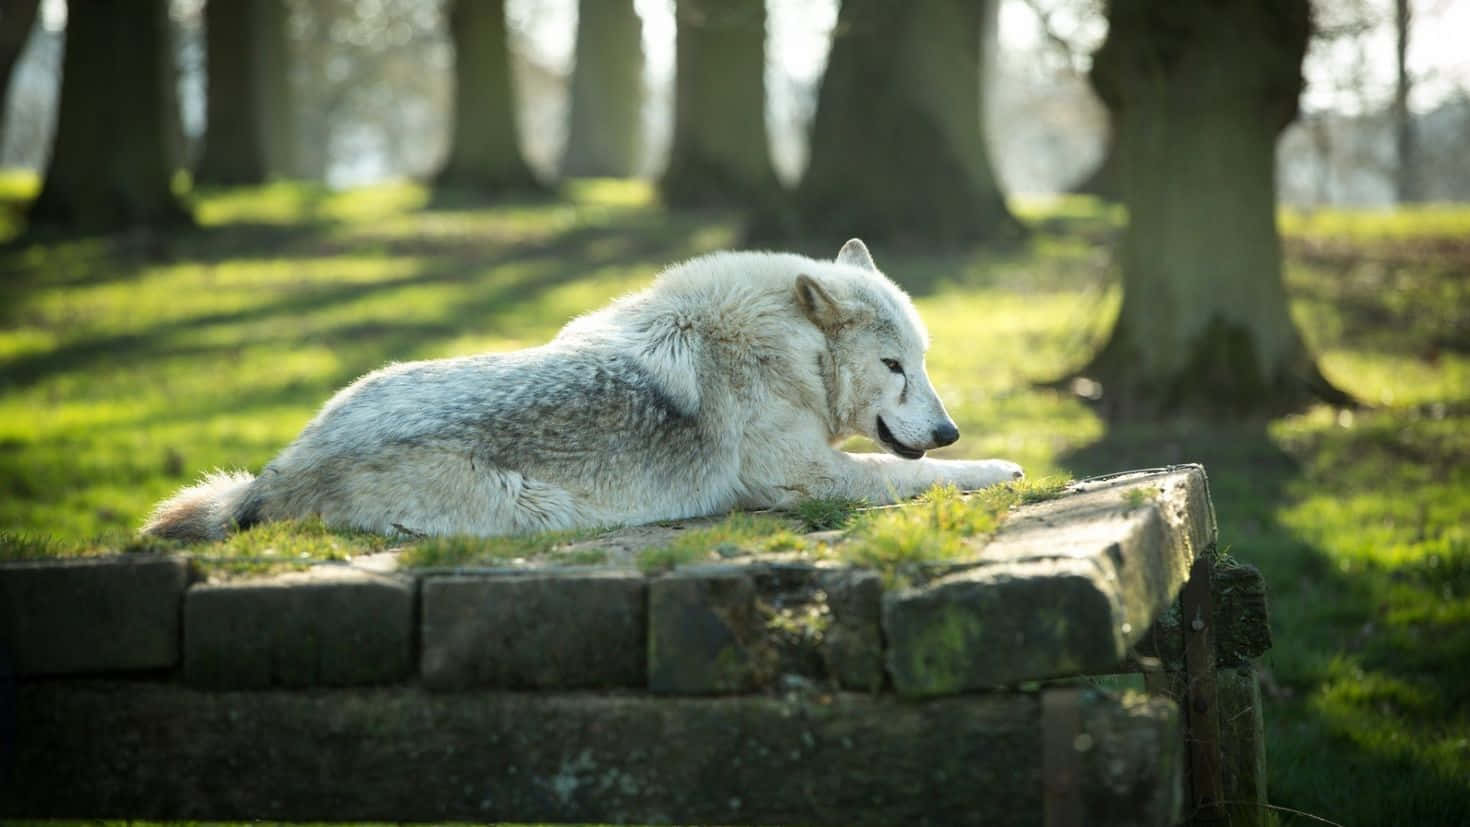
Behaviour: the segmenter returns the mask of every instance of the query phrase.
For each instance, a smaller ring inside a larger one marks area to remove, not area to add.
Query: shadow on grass
[[[1195,460],[1206,467],[1217,512],[1220,548],[1264,571],[1270,591],[1274,649],[1264,657],[1269,795],[1273,803],[1346,824],[1470,824],[1470,777],[1459,774],[1470,756],[1464,736],[1470,729],[1470,626],[1458,612],[1419,611],[1435,601],[1463,601],[1470,592],[1470,553],[1454,525],[1430,525],[1419,530],[1448,538],[1443,555],[1395,565],[1353,562],[1306,539],[1282,520],[1284,511],[1317,493],[1337,501],[1392,491],[1384,508],[1412,507],[1415,495],[1433,500],[1435,487],[1470,460],[1454,450],[1425,454],[1437,439],[1434,428],[1416,430],[1411,412],[1397,411],[1352,430],[1330,426],[1313,434],[1311,444],[1282,445],[1262,423],[1227,426],[1185,423],[1113,426],[1103,439],[1058,458],[1058,463],[1078,476]],[[1277,813],[1283,823],[1312,823],[1310,819]],[[1416,743],[1404,737],[1406,731],[1423,739]]]
[[[646,266],[651,274],[666,263],[697,252],[688,239],[699,226],[675,216],[667,221],[636,220],[602,224],[573,226],[542,239],[477,250],[472,253],[438,244],[418,249],[432,255],[406,275],[367,283],[324,283],[283,291],[271,300],[244,309],[202,314],[151,326],[144,331],[81,337],[47,351],[0,361],[0,373],[10,388],[22,389],[57,373],[88,370],[100,365],[119,366],[173,356],[239,350],[276,333],[266,331],[228,344],[204,347],[177,344],[178,335],[211,327],[286,318],[306,319],[340,305],[390,291],[439,284],[468,285],[472,296],[455,306],[452,313],[430,323],[415,321],[347,324],[322,334],[302,337],[303,342],[333,345],[357,342],[367,338],[381,338],[380,360],[399,357],[427,343],[482,328],[486,320],[532,302],[548,291],[575,282],[599,267]],[[515,265],[522,275],[481,290],[473,286],[484,274]],[[240,239],[232,239],[240,225],[231,225],[222,246],[265,244],[249,227]],[[306,228],[283,228],[279,239],[308,238],[316,231]],[[220,258],[239,259],[243,255],[216,253]]]

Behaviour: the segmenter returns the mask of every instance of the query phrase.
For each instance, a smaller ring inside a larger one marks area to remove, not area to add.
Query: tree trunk
[[[1094,82],[1110,110],[1117,134],[1122,194],[1129,216],[1121,251],[1125,300],[1109,341],[1081,374],[1102,383],[1104,411],[1117,416],[1149,416],[1189,409],[1223,415],[1283,412],[1319,398],[1346,405],[1350,399],[1323,379],[1289,315],[1281,265],[1281,245],[1275,221],[1275,144],[1278,133],[1295,117],[1302,80],[1300,69],[1310,30],[1308,0],[1261,3],[1254,0],[1190,0],[1158,5],[1148,0],[1112,0],[1107,38],[1094,59]]]
[[[810,163],[796,194],[796,206],[804,234],[835,237],[910,238],[934,242],[956,242],[1019,234],[1020,226],[1005,205],[987,155],[982,130],[981,83],[982,23],[997,12],[994,0],[915,0],[909,4],[880,0],[845,0],[841,7],[812,130]]]
[[[670,160],[659,184],[664,201],[674,207],[731,206],[763,213],[777,208],[784,196],[771,162],[765,112],[765,64],[766,12],[764,0],[677,0],[675,123]]]
[[[28,40],[34,24],[40,0],[0,0],[0,134],[3,134],[5,116],[7,111],[8,93],[11,76],[17,61]]]
[[[167,151],[165,84],[173,83],[174,59],[169,40],[167,0],[75,0],[70,5],[54,151],[40,193],[29,211],[31,227],[47,226],[65,230],[101,231],[140,226],[191,226],[192,218],[171,191],[172,170]]]
[[[569,130],[560,173],[565,177],[586,176],[630,177],[638,173],[643,147],[642,105],[644,100],[642,26],[632,0],[581,0],[579,5],[574,68],[571,80]]]
[[[516,111],[511,81],[504,0],[450,0],[447,16],[455,53],[454,123],[448,157],[436,180],[437,185],[474,191],[481,195],[493,196],[544,189],[525,163],[519,148]]]
[[[290,12],[285,0],[255,0],[259,4],[256,47],[260,72],[261,107],[257,110],[263,132],[266,170],[270,175],[294,176],[298,166],[296,147],[296,98],[291,85],[293,63],[288,34]]]
[[[197,183],[226,186],[263,184],[272,172],[267,138],[275,103],[266,87],[272,62],[281,58],[271,50],[269,25],[276,23],[271,8],[279,0],[206,0],[205,15],[207,121],[203,151],[194,177]]]
[[[1412,83],[1407,64],[1407,56],[1412,16],[1410,0],[1395,0],[1396,62],[1396,83],[1393,113],[1395,128],[1396,161],[1395,178],[1396,199],[1400,203],[1412,203],[1421,200],[1422,194],[1419,188],[1417,138],[1414,120],[1408,104]]]

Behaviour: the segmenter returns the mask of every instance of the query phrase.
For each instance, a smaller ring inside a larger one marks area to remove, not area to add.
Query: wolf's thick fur
[[[951,461],[920,458],[924,450],[952,442],[959,436],[925,374],[926,332],[907,295],[878,271],[863,244],[853,239],[832,262],[776,253],[718,253],[671,267],[649,288],[571,322],[548,345],[515,352],[392,365],[363,377],[334,396],[295,440],[257,476],[217,472],[159,505],[142,530],[161,537],[210,539],[261,521],[319,515],[329,524],[387,533],[493,535],[638,523],[711,514],[735,508],[783,507],[811,498],[841,496],[879,503],[913,496],[938,481],[972,490],[1021,476],[1017,465],[1001,460]],[[833,445],[854,433],[869,436],[893,454],[847,454]]]

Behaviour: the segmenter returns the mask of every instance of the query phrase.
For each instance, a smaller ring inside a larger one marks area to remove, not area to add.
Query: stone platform
[[[1068,689],[1054,680],[1141,669],[1161,675],[1185,675],[1188,633],[1178,602],[1186,582],[1215,545],[1215,524],[1203,468],[1182,466],[1081,481],[1056,500],[1018,507],[995,536],[971,555],[937,565],[911,586],[887,588],[876,573],[825,561],[755,556],[646,576],[631,565],[629,550],[678,526],[634,528],[597,537],[612,564],[406,570],[389,556],[264,578],[206,581],[188,558],[148,556],[0,564],[0,654],[19,678],[11,706],[16,736],[0,756],[0,817],[81,818],[876,824],[1034,823],[1040,814],[1088,813],[1088,823],[1169,824],[1188,814],[1181,791],[1195,789],[1175,702],[1190,685],[1156,680],[1153,697]],[[1245,666],[1269,644],[1259,574],[1231,566],[1235,583],[1221,615],[1210,614],[1210,666]],[[1240,782],[1204,787],[1206,804],[1244,793],[1257,764],[1239,764],[1237,748],[1214,763]]]

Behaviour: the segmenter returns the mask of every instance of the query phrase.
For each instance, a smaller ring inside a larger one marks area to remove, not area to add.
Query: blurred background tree
[[[171,188],[174,168],[170,135],[176,121],[173,50],[166,0],[89,0],[72,4],[53,151],[39,194],[28,210],[31,227],[94,231],[144,226],[175,227],[193,224],[191,217]]]
[[[1163,5],[1143,0],[1111,0],[1107,39],[1094,57],[1093,81],[1113,116],[1121,196],[1129,215],[1121,247],[1124,304],[1108,341],[1081,374],[1102,384],[1105,407],[1116,415],[1169,413],[1184,409],[1235,414],[1292,410],[1319,399],[1345,405],[1350,400],[1322,376],[1289,315],[1281,266],[1281,244],[1276,225],[1275,147],[1278,134],[1296,117],[1302,84],[1301,66],[1312,28],[1307,0],[1261,4],[1251,0],[1177,2]]]
[[[265,183],[272,175],[290,169],[285,157],[290,141],[291,110],[288,79],[286,11],[281,0],[209,0],[204,9],[206,69],[206,121],[202,154],[193,174],[196,183],[223,186]]]
[[[449,28],[454,44],[455,85],[452,135],[447,159],[434,180],[440,185],[492,195],[539,190],[542,186],[523,160],[519,146],[516,107],[512,92],[504,4],[503,0],[451,0],[448,13]]]
[[[22,50],[31,34],[39,6],[39,0],[0,0],[0,131],[4,131],[11,76]]]
[[[810,160],[795,198],[802,233],[832,238],[858,236],[877,241],[901,237],[948,243],[1018,235],[1020,227],[1005,203],[982,136],[982,45],[987,43],[997,7],[994,0],[919,0],[901,5],[874,0],[848,0],[842,4],[812,128]]]
[[[676,0],[677,38],[673,142],[667,167],[660,180],[660,190],[666,203],[678,207],[737,207],[768,213],[779,209],[784,195],[772,164],[767,126],[766,65],[766,10],[764,0]]]
[[[578,6],[575,64],[570,81],[570,110],[567,140],[560,171],[564,177],[602,176],[631,178],[639,171],[643,145],[644,66],[641,22],[632,0],[581,0]]]
[[[1398,200],[1397,170],[1413,167],[1423,201],[1470,198],[1470,155],[1462,151],[1470,127],[1470,55],[1455,46],[1454,33],[1470,26],[1470,13],[1453,0],[1420,0],[1407,5],[1402,73],[1397,68],[1397,0],[1318,0],[1313,6],[1316,26],[1306,57],[1302,117],[1282,133],[1278,162],[1281,202],[1288,204],[1381,205]],[[429,175],[443,162],[449,144],[453,50],[441,0],[278,0],[286,10],[287,58],[261,63],[281,69],[290,93],[267,96],[288,103],[273,114],[271,129],[292,136],[280,168],[287,175],[348,187],[392,177]],[[1107,27],[1100,0],[1000,0],[998,40],[982,88],[984,138],[1001,191],[1018,195],[1063,192],[1078,187],[1106,155],[1108,114],[1088,86],[1091,59]],[[543,179],[554,179],[567,143],[578,0],[507,0],[509,56],[522,155]],[[766,124],[771,161],[783,183],[795,185],[806,166],[811,122],[838,12],[836,0],[768,0],[764,59]],[[43,169],[52,147],[66,11],[65,0],[42,0],[40,18],[14,69],[0,146],[0,166]],[[656,175],[668,162],[675,111],[675,10],[673,0],[634,0],[644,33],[641,175]],[[197,157],[206,125],[205,0],[170,0],[181,126],[189,148],[183,160]],[[1401,164],[1397,136],[1404,116],[1412,120],[1412,148]],[[25,26],[5,24],[0,33],[19,38]]]

